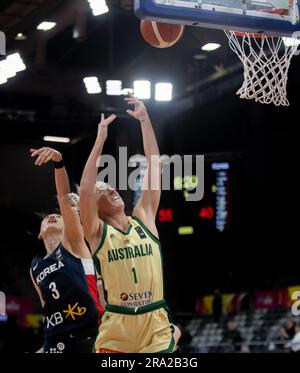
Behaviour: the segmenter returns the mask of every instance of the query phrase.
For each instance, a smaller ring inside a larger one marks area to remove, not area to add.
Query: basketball
[[[144,38],[148,43],[154,47],[159,48],[167,48],[172,46],[176,44],[181,38],[185,29],[185,25],[175,24],[170,24],[150,21],[142,20],[141,23],[141,32]]]

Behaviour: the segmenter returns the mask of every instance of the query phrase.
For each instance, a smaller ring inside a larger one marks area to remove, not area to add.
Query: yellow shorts
[[[173,352],[176,348],[173,336],[173,332],[174,328],[169,319],[169,315],[166,309],[160,307],[159,309],[146,313],[134,315],[116,313],[105,311],[101,318],[101,323],[99,329],[99,333],[95,343],[95,348],[96,352],[111,352],[134,353],[162,353]]]

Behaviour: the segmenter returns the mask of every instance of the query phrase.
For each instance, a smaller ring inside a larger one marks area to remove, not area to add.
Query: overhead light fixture
[[[0,73],[2,77],[2,78],[7,80],[11,78],[16,76],[16,72],[13,68],[13,66],[10,66],[7,62],[7,60],[5,60],[1,62],[3,63],[1,64],[0,65]]]
[[[94,16],[98,16],[106,13],[109,12],[109,9],[105,0],[88,0],[89,3],[92,10]]]
[[[24,63],[22,58],[19,53],[13,53],[15,54],[8,55],[4,60],[0,61],[0,84],[2,84],[6,83],[8,79],[14,77],[17,73],[26,69],[26,65]]]
[[[7,71],[6,66],[7,68],[7,63],[6,59],[1,61],[0,62],[0,84],[3,84],[7,82]]]
[[[50,136],[44,136],[43,139],[44,141],[49,142],[68,143],[70,143],[71,139],[66,137]]]
[[[208,52],[209,52],[219,49],[221,46],[221,44],[215,43],[208,43],[203,46],[202,46],[201,50]]]
[[[7,81],[7,79],[1,76],[1,69],[0,71],[0,85],[3,84],[5,84]]]
[[[88,93],[91,94],[98,94],[102,92],[102,89],[97,77],[87,77],[83,79],[85,85]]]
[[[158,101],[171,101],[173,97],[173,85],[170,83],[157,83],[155,87],[155,100]]]
[[[18,41],[26,40],[27,38],[27,36],[22,33],[18,33],[15,37],[14,39]]]
[[[107,80],[106,83],[106,94],[109,96],[120,96],[122,91],[122,81],[118,80]]]
[[[16,72],[18,72],[22,71],[26,69],[26,66],[23,61],[19,53],[13,53],[15,54],[8,55],[7,58],[7,63],[10,67],[12,69]]]
[[[151,97],[151,82],[149,81],[135,81],[133,85],[134,93],[134,95],[140,99],[150,99]]]
[[[52,29],[56,26],[56,23],[55,22],[51,22],[45,21],[41,23],[37,26],[38,31],[39,30],[46,31],[48,31]]]

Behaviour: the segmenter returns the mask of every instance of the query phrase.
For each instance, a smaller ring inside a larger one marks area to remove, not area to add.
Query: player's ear
[[[42,240],[42,235],[41,230],[38,236],[38,239],[41,240]]]

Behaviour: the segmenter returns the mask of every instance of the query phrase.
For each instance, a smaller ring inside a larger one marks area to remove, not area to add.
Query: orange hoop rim
[[[241,37],[248,36],[254,39],[262,39],[263,37],[267,38],[278,37],[275,35],[266,34],[262,33],[246,32],[240,31],[228,30],[228,31],[233,33],[237,36]],[[278,8],[270,11],[269,9],[263,9],[260,11],[266,12],[264,13],[269,13],[281,15],[288,15],[288,9]]]
[[[251,38],[256,39],[262,39],[264,37],[268,38],[277,37],[274,35],[260,33],[246,32],[232,30],[228,30],[226,31],[234,33],[237,36],[241,37],[248,36]]]

